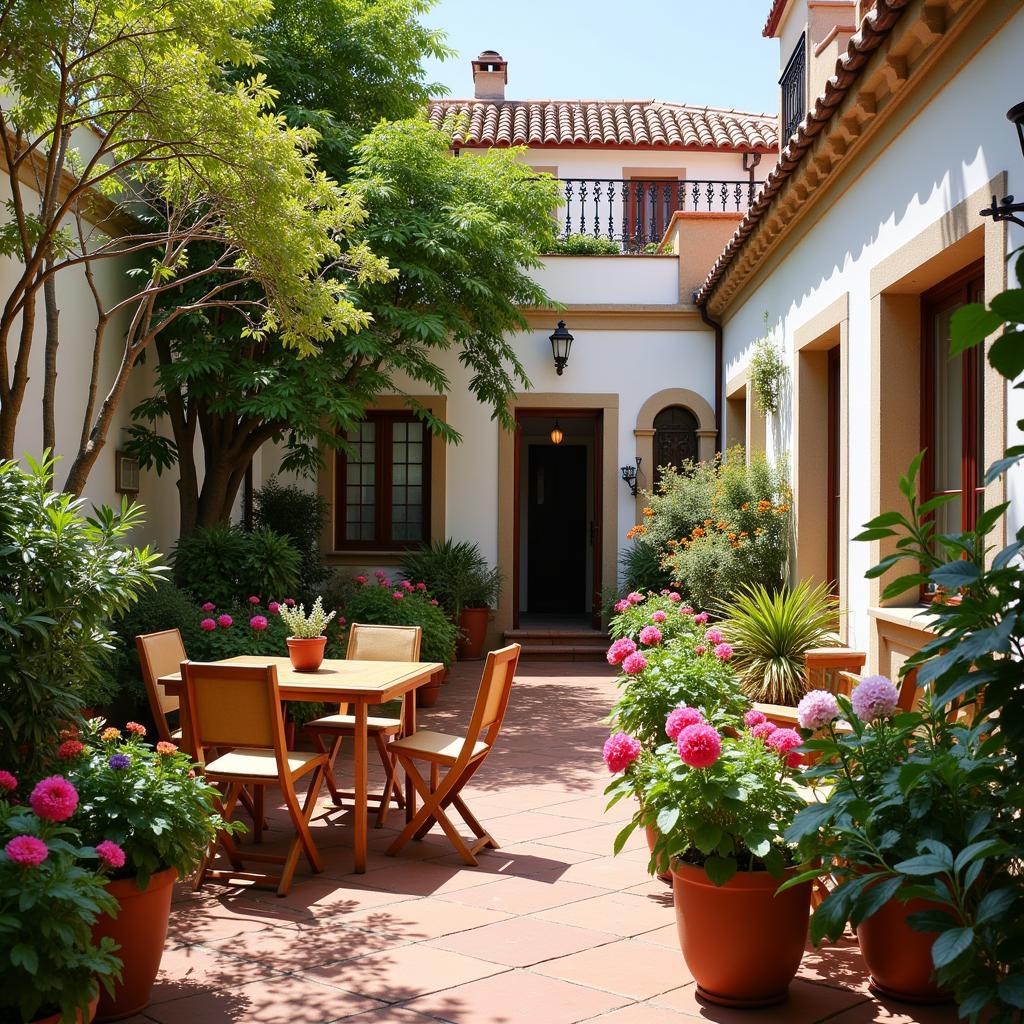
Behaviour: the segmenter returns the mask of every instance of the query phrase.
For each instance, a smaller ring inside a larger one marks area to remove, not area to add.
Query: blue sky
[[[469,61],[483,49],[497,49],[509,62],[508,98],[650,98],[771,113],[777,108],[778,43],[760,35],[771,0],[646,0],[642,3],[601,0],[440,0],[424,22],[447,31],[449,44],[459,51],[458,57],[443,63],[431,61],[426,68],[432,80],[445,84],[456,98],[473,95]]]

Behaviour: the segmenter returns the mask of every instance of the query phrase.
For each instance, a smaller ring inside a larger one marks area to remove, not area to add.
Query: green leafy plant
[[[278,613],[291,637],[301,639],[310,639],[326,636],[328,624],[335,618],[337,612],[333,610],[329,613],[324,610],[322,598],[318,595],[307,617],[303,603],[295,607],[281,605]]]
[[[401,574],[408,581],[424,582],[431,595],[456,619],[465,607],[492,607],[497,603],[502,583],[502,574],[499,568],[490,566],[477,545],[470,542],[458,542],[450,539],[436,540],[420,548],[406,553],[401,562]]]
[[[755,343],[749,365],[750,382],[760,410],[764,415],[775,415],[779,410],[783,392],[788,375],[788,369],[770,333],[767,332],[768,324],[768,314],[764,314],[766,334]]]
[[[142,522],[142,507],[123,503],[119,511],[103,506],[86,515],[83,500],[51,490],[54,461],[48,454],[38,463],[26,457],[27,470],[15,462],[0,463],[0,610],[0,764],[20,764],[28,776],[40,774],[50,738],[65,724],[80,721],[80,711],[95,694],[108,692],[111,646],[110,619],[128,610],[137,598],[160,577],[159,556],[145,548],[128,547],[127,538]]]
[[[656,592],[668,587],[671,580],[670,572],[662,565],[662,552],[652,543],[642,538],[638,538],[622,549],[619,556],[620,586],[622,593],[655,591]]]
[[[318,492],[303,489],[293,484],[285,485],[272,475],[254,494],[254,521],[256,526],[271,530],[274,534],[288,538],[301,558],[295,595],[304,600],[311,600],[317,587],[327,575],[327,570],[321,561],[320,548],[321,533],[330,511],[330,504]]]
[[[82,847],[79,833],[62,821],[41,818],[29,807],[12,799],[17,780],[3,772],[0,778],[0,876],[0,952],[4,965],[4,984],[0,992],[0,1019],[7,1021],[32,1021],[57,1012],[62,1024],[89,1019],[89,1002],[97,995],[97,981],[110,990],[114,980],[121,978],[121,961],[115,956],[116,946],[110,937],[94,943],[91,929],[101,914],[117,914],[117,902],[106,890],[103,862],[98,863],[95,849]]]
[[[830,597],[827,585],[815,585],[805,580],[792,589],[785,587],[773,592],[762,585],[743,586],[718,610],[723,617],[722,632],[733,647],[733,666],[739,674],[745,692],[752,701],[795,706],[805,692],[805,656],[809,649],[835,644],[838,603]]]
[[[621,255],[622,251],[621,246],[615,240],[601,236],[597,237],[578,233],[557,236],[547,250],[552,254],[571,255]]]

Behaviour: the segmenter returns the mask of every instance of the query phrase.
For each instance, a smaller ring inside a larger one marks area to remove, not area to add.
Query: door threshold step
[[[572,644],[535,644],[530,643],[522,645],[521,659],[536,660],[597,661],[605,661],[606,647],[587,644],[580,645]]]
[[[609,642],[608,635],[604,631],[593,629],[556,629],[548,630],[532,629],[508,629],[504,635],[506,641],[527,644],[564,644],[583,645],[590,644],[604,648]]]

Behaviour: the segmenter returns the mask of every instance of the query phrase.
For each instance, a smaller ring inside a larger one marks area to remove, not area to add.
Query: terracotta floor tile
[[[448,894],[444,898],[458,903],[489,908],[517,914],[529,914],[590,898],[601,893],[600,889],[575,883],[562,881],[548,882],[539,879],[509,877],[483,885]]]
[[[718,1007],[700,1000],[695,985],[689,985],[654,997],[650,1002],[685,1014],[692,1018],[724,1024],[812,1024],[826,1020],[832,1021],[837,1014],[865,1000],[862,994],[797,980],[791,984],[788,999],[779,1005],[759,1010]]]
[[[638,807],[635,801],[624,799],[611,808],[607,808],[609,798],[603,795],[588,796],[562,803],[546,806],[545,813],[587,820],[599,825],[612,821],[624,823],[630,819]]]
[[[537,973],[608,991],[637,1000],[649,999],[691,981],[680,951],[654,946],[637,947],[630,939],[590,949],[539,965],[532,969]]]
[[[617,891],[627,890],[651,881],[645,867],[635,862],[612,856],[608,856],[570,866],[563,876],[566,880],[579,882]]]
[[[429,944],[513,967],[524,967],[548,961],[613,941],[614,937],[604,933],[547,922],[532,918],[520,917],[432,940]]]
[[[673,949],[679,949],[677,926],[673,924],[640,934],[635,937],[637,941],[658,945]]]
[[[612,822],[578,830],[564,831],[551,843],[564,848],[594,853],[604,856],[612,855],[615,837],[621,830],[621,824]],[[625,849],[646,850],[646,841],[642,833],[634,832],[627,841]]]
[[[590,1019],[601,1024],[674,1024],[679,1024],[690,1019],[664,1007],[645,1002],[646,1003],[634,1003],[595,1018]]]
[[[809,944],[801,963],[798,976],[809,981],[816,981],[837,987],[850,989],[869,994],[869,975],[858,944],[852,938],[842,938],[836,943],[826,943],[816,948]]]
[[[881,1001],[873,998],[829,1019],[829,1024],[896,1024],[957,1024],[959,1018],[955,1007],[952,1003],[940,1006],[918,1006],[889,1000]]]
[[[409,896],[435,896],[489,884],[504,884],[504,879],[495,880],[494,876],[484,872],[479,872],[464,865],[442,865],[420,860],[405,861],[399,856],[387,867],[368,871],[364,874],[347,876],[346,881]]]
[[[674,911],[670,903],[666,905],[637,895],[617,893],[606,893],[592,899],[540,912],[536,916],[546,920],[604,931],[626,937],[633,936],[674,924]]]
[[[345,1024],[436,1024],[436,1018],[426,1016],[415,1011],[396,1006],[388,1006],[380,1009],[369,1011],[345,1018]]]
[[[597,859],[596,855],[530,842],[526,842],[503,846],[498,850],[483,850],[478,857],[480,862],[479,869],[494,874],[504,874],[553,881],[563,878],[571,865]],[[437,859],[436,863],[457,865],[463,863],[456,853]]]
[[[437,993],[411,1002],[410,1008],[455,1024],[572,1024],[605,1013],[625,1003],[622,997],[522,971],[509,972]]]
[[[422,898],[362,911],[345,917],[345,924],[418,942],[495,924],[509,918],[507,914],[486,908],[463,906],[455,907],[449,902],[431,898]]]
[[[176,943],[189,942],[206,942],[249,931],[257,931],[286,921],[295,922],[296,916],[289,914],[286,919],[278,915],[262,916],[259,910],[234,910],[226,905],[199,909],[189,905],[175,904],[172,909],[168,932],[168,941]]]
[[[357,991],[388,1003],[404,1002],[433,992],[458,986],[506,970],[502,966],[422,944],[399,947],[343,963],[312,969],[307,976],[325,984],[330,984],[349,991]]]
[[[255,963],[222,954],[216,951],[195,946],[180,946],[164,950],[160,971],[152,991],[151,1004],[157,1004],[193,995],[204,989],[215,990],[237,987],[274,973],[268,965]]]
[[[229,990],[206,990],[189,997],[148,1007],[145,1015],[161,1024],[224,1024],[231,1022],[262,1024],[325,1024],[363,1011],[381,1007],[380,1002],[297,976],[277,976]]]

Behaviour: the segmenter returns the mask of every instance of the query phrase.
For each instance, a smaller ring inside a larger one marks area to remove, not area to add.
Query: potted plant
[[[676,739],[658,747],[639,810],[614,841],[617,853],[636,827],[656,826],[657,835],[652,853],[652,869],[670,862],[679,942],[700,996],[713,1003],[741,1007],[767,1006],[784,1000],[804,952],[810,906],[811,880],[804,879],[780,893],[780,884],[799,873],[796,849],[784,840],[784,832],[804,803],[793,782],[800,736],[792,730],[770,730],[755,711],[722,731],[689,710],[689,724],[665,722]]]
[[[111,938],[94,938],[93,929],[101,915],[116,913],[116,902],[104,884],[104,872],[112,868],[120,852],[115,846],[82,847],[77,831],[67,825],[78,803],[78,792],[63,776],[50,776],[37,783],[23,804],[17,801],[18,780],[8,771],[0,771],[0,949],[3,957],[5,983],[0,990],[0,1020],[61,1024],[90,1021],[97,1006],[100,982],[108,991],[122,967]]]
[[[336,614],[335,610],[328,613],[323,608],[322,598],[318,596],[307,618],[303,603],[293,608],[285,604],[281,605],[278,612],[289,631],[286,642],[293,667],[298,671],[316,671],[322,663],[327,640],[326,631],[328,625]]]
[[[117,902],[116,910],[102,914],[92,929],[95,941],[114,940],[124,963],[122,977],[111,993],[101,993],[98,1019],[115,1019],[136,1013],[146,1006],[160,965],[169,917],[173,882],[195,870],[219,830],[240,831],[240,823],[226,824],[216,810],[217,791],[195,772],[191,758],[170,742],[158,742],[155,748],[144,742],[145,727],[130,721],[122,732],[95,718],[81,737],[65,737],[57,752],[78,792],[78,804],[72,822],[86,842],[107,858],[110,871],[109,894]]]

